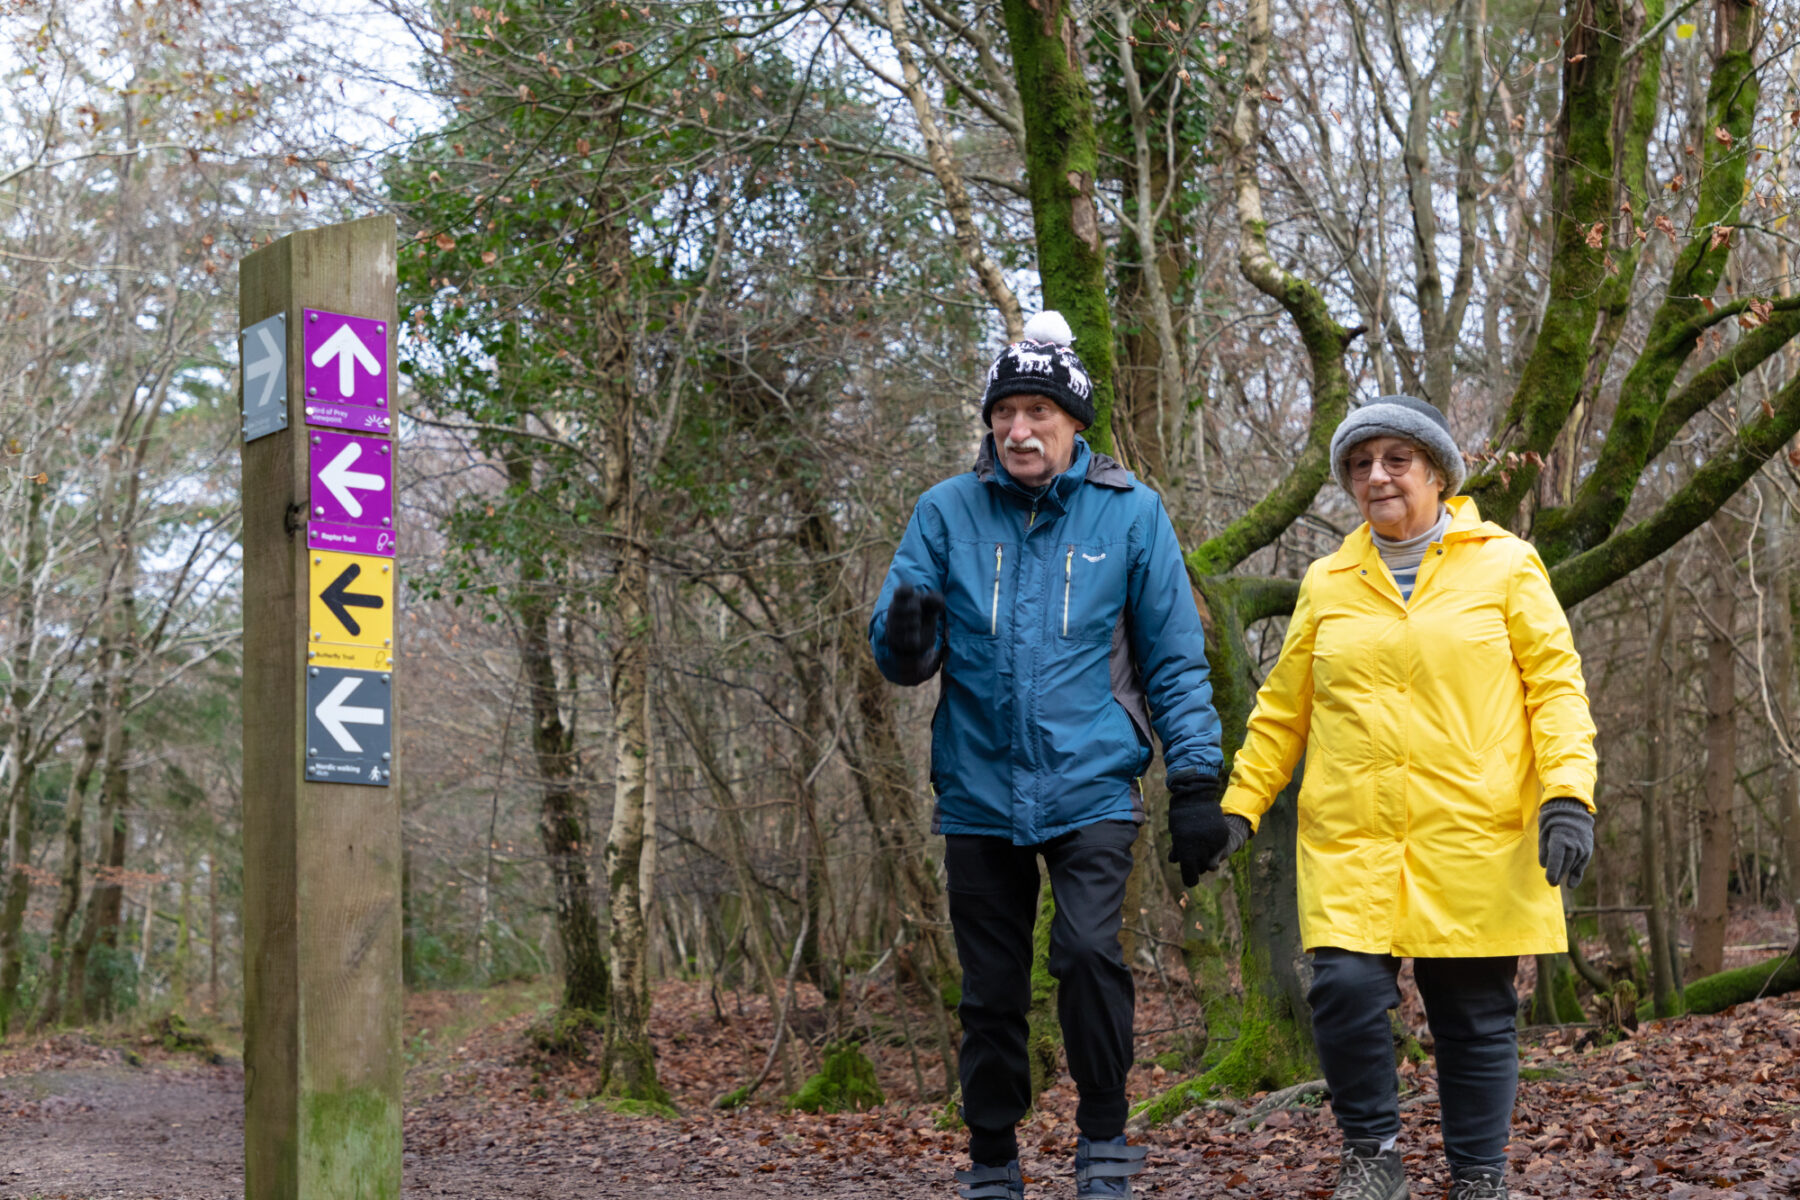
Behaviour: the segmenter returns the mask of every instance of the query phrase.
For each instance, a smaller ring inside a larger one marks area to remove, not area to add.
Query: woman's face
[[[1360,511],[1375,532],[1391,540],[1405,540],[1422,534],[1438,521],[1441,484],[1424,450],[1403,438],[1376,437],[1353,446],[1347,457],[1352,493]]]

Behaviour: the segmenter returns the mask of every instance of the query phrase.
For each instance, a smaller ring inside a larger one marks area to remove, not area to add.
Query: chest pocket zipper
[[[997,615],[1003,557],[1003,545],[997,543],[995,549],[995,570],[990,618],[990,635],[997,634]]]
[[[1065,582],[1064,607],[1062,625],[1062,636],[1067,637],[1068,633],[1069,612],[1072,581],[1072,561],[1075,548],[1072,543],[1068,547],[1065,558]]]

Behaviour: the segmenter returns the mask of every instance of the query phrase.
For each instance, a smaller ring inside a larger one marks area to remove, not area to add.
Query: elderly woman
[[[1578,884],[1592,850],[1593,730],[1577,652],[1545,569],[1533,547],[1480,517],[1472,500],[1456,495],[1465,477],[1463,459],[1441,412],[1414,397],[1386,396],[1350,412],[1331,441],[1333,472],[1366,518],[1335,553],[1310,565],[1278,661],[1262,687],[1209,840],[1218,861],[1242,844],[1309,751],[1298,803],[1298,898],[1303,944],[1312,953],[1314,1037],[1344,1144],[1337,1190],[1339,1200],[1393,1200],[1408,1194],[1400,1153],[1395,1056],[1388,1011],[1397,1005],[1400,961],[1410,956],[1435,1043],[1442,1133],[1456,1200],[1505,1198],[1505,1152],[1517,1080],[1515,976],[1518,956],[1566,950],[1560,883]]]

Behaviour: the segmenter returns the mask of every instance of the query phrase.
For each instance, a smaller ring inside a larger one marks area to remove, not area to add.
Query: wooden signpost
[[[244,588],[245,1193],[248,1200],[398,1200],[401,1189],[402,1134],[401,836],[398,782],[394,469],[396,240],[393,220],[381,217],[299,232],[246,256],[240,267],[243,434],[242,483]]]

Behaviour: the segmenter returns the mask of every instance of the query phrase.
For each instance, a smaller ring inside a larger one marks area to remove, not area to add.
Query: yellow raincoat
[[[1453,497],[1450,530],[1427,550],[1408,605],[1380,560],[1367,523],[1351,533],[1337,552],[1310,565],[1278,661],[1261,688],[1222,805],[1256,825],[1309,749],[1298,804],[1298,899],[1303,945],[1409,957],[1488,956],[1561,952],[1567,948],[1561,898],[1538,863],[1537,813],[1543,798],[1572,796],[1592,809],[1595,778],[1594,730],[1570,628],[1535,549],[1496,525],[1482,521],[1472,499]]]

